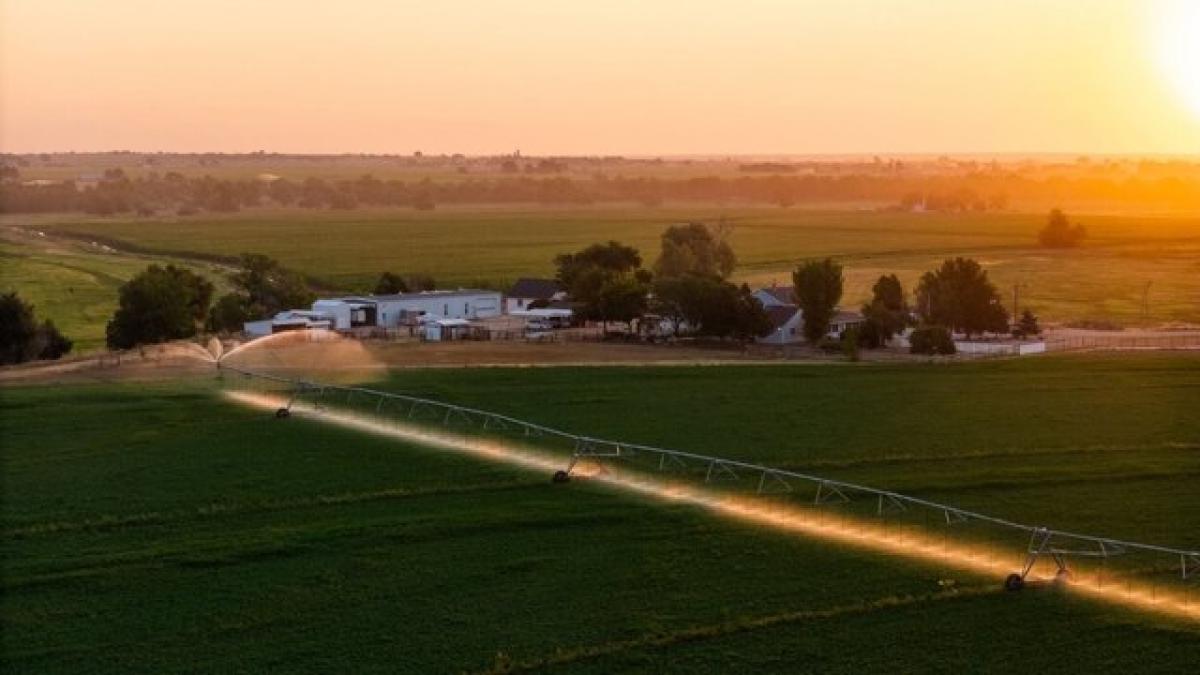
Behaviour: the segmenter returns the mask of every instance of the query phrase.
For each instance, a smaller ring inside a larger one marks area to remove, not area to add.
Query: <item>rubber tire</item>
[[[1021,575],[1014,573],[1009,575],[1005,580],[1004,585],[1005,590],[1012,592],[1019,591],[1023,589],[1025,582]]]
[[[552,482],[557,484],[566,483],[570,481],[570,476],[565,470],[559,470],[553,473]]]
[[[290,417],[290,409],[286,408],[280,408],[275,411],[275,418],[282,419]]]

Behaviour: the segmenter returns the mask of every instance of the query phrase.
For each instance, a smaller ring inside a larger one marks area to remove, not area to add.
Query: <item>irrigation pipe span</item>
[[[1017,522],[887,490],[738,460],[580,435],[496,413],[423,398],[365,388],[327,384],[264,373],[218,363],[218,369],[281,385],[291,391],[286,404],[277,411],[277,416],[287,416],[293,403],[302,397],[311,396],[321,400],[328,395],[345,394],[348,402],[356,395],[375,400],[378,413],[386,401],[400,401],[409,405],[409,419],[422,409],[437,411],[437,417],[444,426],[456,421],[479,425],[482,430],[516,430],[529,437],[556,438],[574,445],[568,465],[554,474],[556,481],[566,481],[581,460],[617,459],[638,454],[657,457],[659,470],[669,466],[706,468],[705,482],[724,476],[739,478],[738,471],[758,478],[757,494],[764,494],[775,490],[792,491],[790,480],[816,486],[814,505],[851,500],[849,494],[868,495],[877,501],[877,515],[919,507],[941,514],[947,525],[977,521],[1024,533],[1029,537],[1026,561],[1021,571],[1009,575],[1004,584],[1011,590],[1019,590],[1040,557],[1047,556],[1054,560],[1060,577],[1069,575],[1066,559],[1071,557],[1106,558],[1136,551],[1172,557],[1182,581],[1200,576],[1200,551],[1183,549],[1072,532]]]

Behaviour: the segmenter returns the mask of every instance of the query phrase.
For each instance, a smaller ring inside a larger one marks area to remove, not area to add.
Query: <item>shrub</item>
[[[956,348],[950,331],[942,326],[924,326],[913,330],[909,337],[910,345],[910,352],[914,354],[928,354],[932,355],[943,354],[947,355],[956,353]]]
[[[826,336],[820,339],[816,344],[817,348],[829,353],[841,353],[843,349],[842,342],[837,338]]]

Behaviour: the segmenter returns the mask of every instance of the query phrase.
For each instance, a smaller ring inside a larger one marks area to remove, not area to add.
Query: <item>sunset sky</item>
[[[528,154],[719,154],[980,152],[1200,153],[1200,1],[1176,0],[606,0],[600,3],[553,0],[356,0],[328,1],[0,0],[0,148],[8,152],[77,150],[496,153],[519,149]]]

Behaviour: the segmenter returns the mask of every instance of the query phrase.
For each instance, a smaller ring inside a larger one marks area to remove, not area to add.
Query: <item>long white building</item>
[[[476,289],[459,289],[383,295],[350,296],[316,300],[310,310],[288,310],[271,319],[246,323],[244,329],[248,334],[256,336],[307,327],[325,327],[340,331],[376,327],[383,328],[418,327],[423,321],[440,320],[473,320],[500,316],[502,311],[502,298],[499,292]]]
[[[312,312],[330,317],[336,330],[344,330],[364,326],[391,328],[416,325],[422,316],[443,319],[480,319],[500,316],[502,309],[502,298],[499,292],[476,289],[458,289],[382,295],[355,296],[318,300],[313,304]]]

